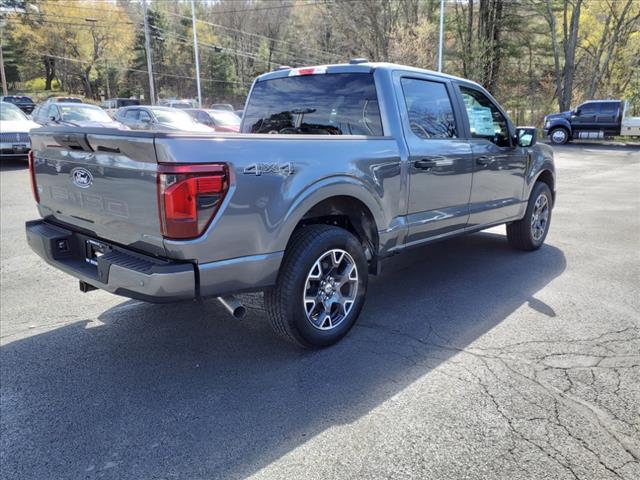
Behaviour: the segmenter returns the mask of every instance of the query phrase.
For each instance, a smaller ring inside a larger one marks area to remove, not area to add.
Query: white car
[[[14,105],[6,102],[0,102],[0,157],[5,158],[11,158],[26,157],[31,147],[30,136],[30,129],[37,128],[41,126],[32,121],[18,108]]]

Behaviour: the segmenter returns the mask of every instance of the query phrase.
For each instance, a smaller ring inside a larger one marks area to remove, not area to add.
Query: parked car
[[[81,127],[101,127],[122,128],[122,124],[115,121],[101,108],[94,105],[82,103],[61,103],[53,102],[44,104],[34,111],[33,120],[42,125],[52,125],[66,124]]]
[[[197,109],[187,109],[186,112],[190,115],[198,122],[208,126],[219,132],[239,132],[241,120],[235,113],[227,110]]]
[[[188,114],[183,110],[168,107],[150,106],[139,106],[135,107],[123,107],[116,112],[114,118],[134,130],[179,131],[209,133],[213,133],[213,129],[197,122]]]
[[[11,103],[5,102],[0,102],[0,157],[4,158],[9,157],[13,158],[26,156],[31,147],[30,136],[30,130],[40,126],[29,119],[21,109]]]
[[[140,100],[136,99],[128,98],[115,98],[102,101],[101,107],[112,117],[119,108],[127,106],[136,106],[140,105]]]
[[[60,103],[84,103],[82,99],[78,97],[66,96],[50,96],[46,99],[45,103],[51,103],[49,102]]]
[[[574,109],[569,111],[544,116],[544,135],[549,137],[553,144],[564,144],[574,139],[602,139],[617,136],[640,136],[640,117],[630,117],[628,113],[629,103],[621,100],[591,100],[583,103]]]
[[[0,102],[4,102],[13,104],[25,113],[27,114],[31,114],[36,105],[30,97],[17,95],[13,95],[11,96],[0,96]]]
[[[224,104],[218,103],[220,104],[212,104],[209,108],[213,110],[224,110],[232,112],[236,111],[235,110],[232,104]]]
[[[240,134],[215,134],[208,136],[75,128],[35,130],[31,174],[41,219],[26,223],[27,240],[32,249],[50,264],[79,279],[82,291],[99,288],[128,297],[160,302],[218,296],[228,310],[240,318],[244,309],[234,292],[265,290],[266,313],[276,333],[301,346],[325,346],[340,340],[356,322],[366,297],[368,273],[378,273],[381,259],[409,248],[506,223],[508,242],[519,251],[540,249],[548,232],[555,198],[555,172],[552,147],[536,143],[536,128],[514,127],[504,110],[486,90],[474,82],[426,70],[382,63],[360,63],[273,71],[260,76],[253,83]],[[519,257],[524,276],[537,259]],[[70,147],[66,138],[82,137]],[[86,195],[91,203],[76,200]]]

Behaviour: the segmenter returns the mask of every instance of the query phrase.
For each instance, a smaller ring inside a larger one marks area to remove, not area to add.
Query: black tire
[[[560,127],[556,127],[549,132],[549,137],[552,143],[558,145],[563,145],[569,142],[570,138],[569,132],[566,128]]]
[[[281,337],[301,347],[323,347],[336,343],[351,329],[359,315],[365,300],[368,276],[368,268],[363,247],[357,238],[349,232],[341,228],[327,225],[308,225],[295,231],[287,249],[279,273],[276,285],[265,292],[265,307],[273,330]],[[303,298],[306,292],[308,276],[321,257],[334,249],[339,249],[348,253],[356,268],[357,280],[352,278],[351,283],[355,289],[354,300],[347,314],[342,316],[342,320],[329,329],[321,329],[325,325],[317,326],[308,318]]]
[[[521,220],[507,224],[507,237],[510,244],[513,248],[520,250],[529,251],[536,250],[541,247],[548,233],[550,224],[553,204],[553,200],[551,191],[547,184],[540,182],[536,182],[529,198],[525,215]],[[542,234],[537,236],[540,232],[540,228],[533,229],[532,221],[538,200],[541,196],[546,197],[546,204],[548,209],[548,213]]]

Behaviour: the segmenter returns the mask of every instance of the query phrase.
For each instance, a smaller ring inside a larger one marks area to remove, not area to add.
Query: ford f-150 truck
[[[215,296],[233,313],[240,316],[243,309],[234,293],[264,290],[266,312],[276,333],[301,346],[326,346],[342,338],[355,323],[365,300],[368,274],[378,274],[381,259],[409,248],[506,223],[508,241],[519,250],[536,250],[546,239],[555,198],[555,172],[551,147],[536,143],[535,128],[515,128],[506,113],[486,90],[471,81],[406,66],[361,62],[357,63],[279,70],[261,75],[253,82],[239,134],[198,134],[49,126],[33,131],[30,175],[41,219],[26,223],[26,235],[31,248],[50,264],[79,279],[83,292],[97,288],[128,297],[160,303]]]
[[[599,140],[617,136],[640,136],[640,117],[630,117],[629,112],[629,104],[620,100],[594,100],[585,102],[574,109],[569,111],[544,116],[544,135],[549,137],[552,143],[562,145],[573,139]]]

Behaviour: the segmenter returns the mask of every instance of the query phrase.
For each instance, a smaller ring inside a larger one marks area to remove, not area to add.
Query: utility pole
[[[444,32],[444,0],[440,0],[440,15],[439,34],[439,38],[438,61],[438,72],[442,72],[443,66],[443,54]]]
[[[152,56],[150,36],[148,19],[148,15],[147,0],[143,0],[144,22],[145,44],[148,72],[149,81],[150,101],[151,105],[155,105],[156,101],[152,65]]]
[[[6,79],[5,69],[3,55],[2,44],[1,37],[0,39],[0,72],[2,87],[2,92],[3,96],[7,96],[8,94]]]
[[[195,4],[194,0],[191,0],[192,21],[192,25],[194,44],[194,48],[196,71],[197,92],[198,96],[198,107],[202,109],[201,85],[200,80],[200,73],[199,58],[198,45],[197,32],[195,10]]]

